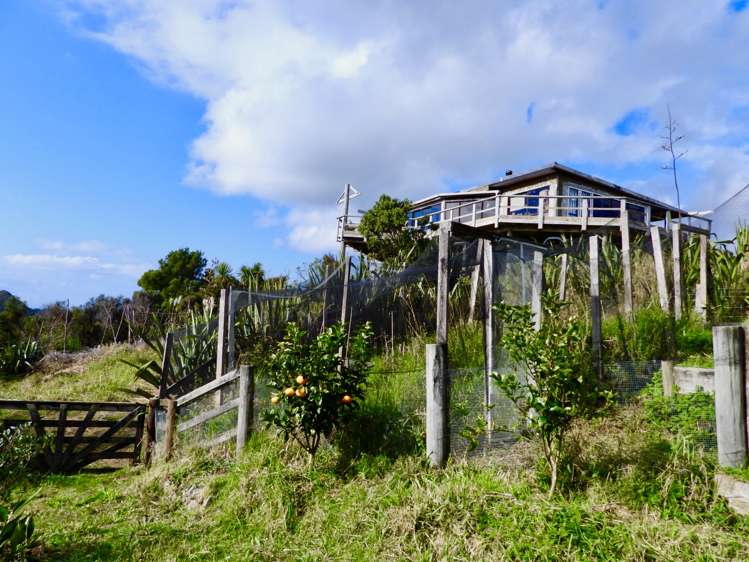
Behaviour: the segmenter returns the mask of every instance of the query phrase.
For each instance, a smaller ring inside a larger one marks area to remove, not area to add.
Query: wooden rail
[[[172,454],[175,436],[194,429],[216,418],[236,409],[238,413],[237,423],[235,427],[209,440],[198,443],[204,447],[211,447],[235,438],[237,446],[237,455],[242,451],[253,425],[254,377],[251,369],[248,365],[240,367],[178,398],[170,398],[160,401],[167,410],[167,414],[164,448],[164,456],[168,459]],[[179,422],[180,410],[200,399],[215,394],[218,398],[227,386],[238,380],[239,384],[239,397],[222,404],[219,399],[217,404],[210,409],[183,421]]]
[[[136,403],[107,402],[45,401],[0,400],[0,411],[24,412],[26,416],[0,419],[3,428],[30,425],[40,439],[44,439],[44,447],[36,463],[43,468],[54,472],[73,473],[94,462],[107,459],[130,459],[133,463],[139,460],[145,415],[145,405]],[[72,412],[86,412],[82,418],[68,417]]]

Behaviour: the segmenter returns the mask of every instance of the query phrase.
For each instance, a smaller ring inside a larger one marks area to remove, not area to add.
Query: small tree
[[[535,331],[533,314],[528,306],[512,306],[502,303],[494,307],[504,324],[501,342],[513,362],[525,370],[524,377],[512,371],[492,375],[498,385],[527,420],[530,431],[541,439],[545,459],[550,469],[551,477],[549,495],[554,494],[565,436],[575,420],[592,417],[607,403],[610,394],[602,390],[592,366],[589,342],[583,324],[575,317],[564,319],[560,318],[562,303],[552,297],[546,297],[543,306],[544,321],[540,330]]]
[[[309,453],[312,462],[323,437],[331,434],[333,430],[350,420],[364,394],[364,387],[371,350],[372,328],[367,322],[349,341],[347,359],[343,359],[338,351],[345,346],[347,338],[346,332],[341,324],[335,324],[310,341],[306,341],[306,333],[291,322],[286,335],[270,358],[268,364],[269,384],[274,391],[271,398],[272,408],[262,413],[266,424],[277,427],[283,434],[285,440],[294,439]]]
[[[367,254],[373,258],[392,268],[400,268],[409,263],[418,256],[423,246],[424,234],[421,229],[407,229],[408,215],[411,203],[408,199],[399,200],[383,194],[374,205],[363,215],[359,228],[360,233],[364,236],[367,243]]]

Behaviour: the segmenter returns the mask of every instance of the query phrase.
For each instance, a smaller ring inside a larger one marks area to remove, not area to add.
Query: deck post
[[[564,301],[566,296],[566,280],[568,265],[568,254],[565,253],[561,255],[560,269],[559,286],[559,297],[560,301]]]
[[[587,198],[582,200],[582,231],[586,231],[588,227],[589,204],[589,200]]]
[[[590,279],[591,317],[592,351],[592,355],[593,363],[600,379],[602,378],[601,319],[601,308],[599,278],[599,238],[596,234],[589,237],[589,257]]]
[[[236,453],[238,459],[251,433],[253,426],[255,385],[253,369],[245,364],[239,367],[240,374],[239,381],[239,398],[236,443]]]
[[[653,249],[653,256],[655,265],[657,286],[658,290],[660,306],[664,312],[669,312],[669,299],[665,273],[665,269],[659,229],[658,225],[650,226],[650,232]]]
[[[501,209],[501,198],[499,194],[499,191],[495,196],[495,223],[494,225],[496,229],[499,225],[499,220]]]
[[[472,323],[475,316],[475,310],[478,297],[478,285],[480,277],[483,258],[484,246],[485,242],[483,238],[477,240],[477,255],[476,253],[477,263],[472,270],[471,277],[470,297],[468,322]]]
[[[484,358],[485,362],[484,383],[484,393],[485,419],[487,431],[492,431],[492,414],[491,409],[493,402],[493,396],[491,378],[495,366],[494,359],[494,279],[494,256],[492,240],[485,240],[483,247],[483,257],[484,317]]]
[[[672,223],[672,247],[673,269],[674,314],[676,320],[680,319],[682,315],[682,289],[681,266],[681,226],[678,222]]]
[[[544,288],[544,280],[543,263],[544,255],[542,251],[534,250],[531,277],[532,290],[531,297],[531,307],[534,318],[535,331],[540,331],[543,318],[543,311],[542,300]]]
[[[630,232],[628,211],[624,208],[621,212],[621,221],[620,225],[621,235],[621,249],[623,276],[623,285],[624,291],[623,306],[625,315],[631,316],[633,311],[632,278],[630,240]],[[625,203],[623,199],[622,203]]]
[[[539,230],[543,229],[544,223],[544,197],[539,194],[538,202],[539,200],[538,207],[538,228]]]
[[[448,338],[448,303],[449,281],[449,246],[451,235],[451,228],[450,223],[444,223],[439,227],[438,250],[438,270],[437,293],[437,313],[436,340],[438,344],[447,344]]]
[[[745,329],[737,325],[713,326],[713,342],[715,373],[715,406],[718,454],[718,461],[721,466],[738,468],[745,465],[747,457],[747,445],[745,369]]]
[[[696,288],[695,307],[697,313],[704,319],[706,319],[708,302],[707,292],[708,280],[708,236],[700,233],[699,238],[700,248],[699,265],[700,269],[699,274],[699,281]]]

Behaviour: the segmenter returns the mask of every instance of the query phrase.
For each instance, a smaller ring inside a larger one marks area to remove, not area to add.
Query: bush
[[[294,438],[309,454],[311,463],[324,435],[329,437],[335,429],[347,423],[353,416],[359,401],[363,398],[367,364],[371,354],[372,328],[366,323],[349,341],[347,357],[345,361],[339,352],[346,345],[348,337],[342,324],[335,324],[311,341],[305,341],[306,333],[291,322],[286,335],[270,358],[267,365],[269,384],[275,391],[271,398],[272,408],[262,413],[266,423],[281,430],[285,439]]]
[[[25,344],[16,343],[11,344],[0,350],[0,373],[8,375],[17,375],[24,374],[32,370],[34,363],[41,359],[42,353],[37,341],[29,339]]]
[[[40,453],[45,443],[37,437],[30,425],[8,428],[0,432],[0,498],[4,496],[8,490],[19,478],[25,474],[31,461]]]
[[[4,560],[26,560],[26,553],[37,543],[34,539],[35,529],[33,515],[19,513],[33,496],[31,496],[11,504],[7,506],[0,504],[0,557]]]

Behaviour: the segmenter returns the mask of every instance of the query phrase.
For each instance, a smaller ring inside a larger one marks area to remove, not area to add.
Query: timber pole
[[[593,363],[599,378],[602,378],[603,373],[602,364],[601,310],[599,275],[599,238],[596,234],[589,237],[589,258],[590,280],[591,318],[592,352]]]
[[[494,355],[494,258],[492,240],[483,240],[483,277],[484,297],[483,301],[484,307],[484,358],[485,362],[484,383],[484,399],[486,428],[489,433],[492,429],[492,413],[493,395],[491,381],[491,376],[495,366]]]
[[[713,342],[715,373],[715,406],[718,454],[718,461],[721,466],[739,468],[745,465],[747,457],[747,449],[745,348],[746,344],[744,327],[736,325],[713,327]]]
[[[672,248],[673,270],[674,313],[675,320],[679,320],[682,315],[682,288],[681,265],[681,226],[677,221],[672,224]]]
[[[656,279],[660,305],[663,311],[669,313],[669,299],[665,273],[665,269],[662,249],[660,237],[659,227],[656,225],[650,227],[650,232],[653,249],[653,255],[656,273]]]
[[[623,306],[625,315],[631,317],[633,310],[632,270],[631,263],[630,236],[629,216],[627,209],[621,211],[621,222],[620,226],[621,236],[621,251],[623,275],[623,283],[624,293]]]
[[[542,300],[544,288],[544,283],[543,262],[544,256],[542,251],[534,250],[531,275],[532,292],[531,297],[531,308],[533,313],[535,330],[540,331],[543,318],[543,311]]]

